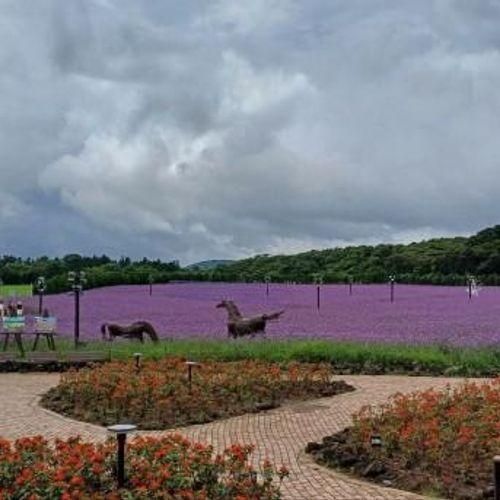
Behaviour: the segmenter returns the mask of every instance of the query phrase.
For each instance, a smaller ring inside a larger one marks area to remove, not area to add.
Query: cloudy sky
[[[207,258],[227,258],[357,243],[408,241],[439,235],[468,234],[500,221],[500,4],[499,0],[205,0],[0,0],[0,252],[21,255],[59,255],[70,252],[175,258],[185,263]]]

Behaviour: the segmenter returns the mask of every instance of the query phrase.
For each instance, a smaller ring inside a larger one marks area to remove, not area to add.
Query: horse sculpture
[[[144,333],[148,334],[152,341],[156,343],[159,342],[159,338],[153,326],[149,322],[143,321],[138,321],[126,326],[121,326],[117,324],[105,323],[101,325],[101,331],[103,340],[113,341],[117,337],[121,337],[134,339],[138,339],[142,343],[144,343]]]
[[[284,312],[283,310],[268,314],[264,314],[247,318],[242,316],[238,308],[233,301],[227,300],[223,300],[215,307],[220,308],[225,308],[228,313],[228,323],[227,321],[228,337],[236,338],[251,334],[252,338],[256,333],[264,334],[267,321],[278,319]]]

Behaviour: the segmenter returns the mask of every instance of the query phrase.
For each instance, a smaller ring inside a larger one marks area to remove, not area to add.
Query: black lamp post
[[[36,279],[35,286],[37,292],[39,297],[38,312],[39,316],[43,315],[42,314],[43,308],[43,296],[46,289],[46,282],[45,277],[41,276]]]
[[[265,276],[266,290],[266,297],[270,296],[269,295],[269,290],[270,276],[268,275]]]
[[[390,291],[390,302],[393,303],[394,301],[394,296],[395,282],[396,278],[395,274],[391,274],[389,275]]]
[[[474,287],[476,282],[475,283],[475,278],[473,275],[469,275],[467,276],[468,292],[468,296],[469,300],[472,300],[473,292]]]
[[[119,425],[108,426],[107,430],[117,435],[117,456],[116,473],[118,488],[123,488],[125,485],[125,448],[126,438],[127,434],[137,429],[136,425],[128,424],[117,424]]]
[[[75,301],[74,304],[74,336],[75,348],[77,348],[79,344],[80,324],[80,295],[83,289],[83,286],[86,282],[85,272],[81,271],[75,272],[72,271],[68,273],[68,281],[70,284],[72,292],[71,292],[74,296]]]
[[[323,278],[321,274],[316,274],[314,277],[314,282],[316,285],[316,301],[317,309],[320,310],[321,301],[320,297],[321,291],[321,286],[323,283]]]

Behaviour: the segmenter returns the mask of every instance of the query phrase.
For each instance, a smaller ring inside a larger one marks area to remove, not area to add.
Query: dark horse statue
[[[121,337],[134,339],[138,339],[142,343],[144,343],[144,333],[147,333],[153,342],[158,342],[159,338],[153,326],[149,322],[143,321],[138,321],[126,326],[121,326],[117,324],[105,323],[101,325],[101,331],[103,340],[113,341],[115,337]]]
[[[223,300],[215,307],[220,308],[225,308],[228,313],[228,323],[227,321],[228,336],[235,338],[248,335],[254,336],[257,332],[264,335],[267,321],[278,319],[284,312],[283,310],[272,313],[249,317],[243,317],[238,308],[233,301],[227,300]]]

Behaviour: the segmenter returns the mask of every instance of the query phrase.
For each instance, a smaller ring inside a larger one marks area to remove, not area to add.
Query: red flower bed
[[[354,418],[354,425],[341,433],[324,438],[323,444],[311,443],[308,447],[320,462],[346,468],[361,475],[399,487],[450,498],[483,498],[492,494],[492,457],[500,453],[500,378],[488,383],[468,383],[454,389],[449,388],[444,391],[429,390],[406,395],[396,394],[388,404],[377,407],[364,407]],[[373,436],[380,436],[381,447],[371,445]]]
[[[48,392],[41,401],[44,406],[77,419],[104,425],[114,424],[121,421],[132,422],[143,429],[160,429],[204,422],[278,406],[283,400],[306,399],[335,395],[353,389],[342,381],[331,381],[331,367],[327,365],[313,365],[294,363],[283,365],[259,361],[220,362],[208,361],[194,368],[191,391],[187,381],[187,368],[183,359],[175,358],[164,358],[157,361],[146,361],[138,373],[133,362],[115,362],[63,374],[59,385]]]
[[[179,435],[170,435],[162,438],[138,437],[131,440],[127,447],[127,488],[117,491],[113,471],[116,458],[116,444],[113,440],[100,444],[85,443],[76,438],[57,442],[52,447],[42,437],[22,438],[13,443],[5,440],[0,440],[0,500],[26,499],[30,500],[45,499],[57,500],[84,499],[176,499],[180,500],[203,499],[225,500],[232,499],[253,499],[272,500],[280,498],[279,488],[282,480],[288,473],[284,468],[277,469],[266,461],[258,472],[247,462],[253,446],[233,445],[221,454],[214,456],[212,447],[191,442]]]

